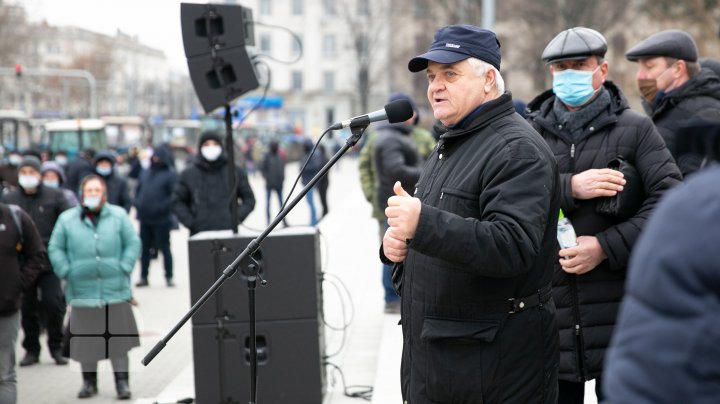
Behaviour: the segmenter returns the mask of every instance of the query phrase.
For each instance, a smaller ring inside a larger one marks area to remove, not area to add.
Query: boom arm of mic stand
[[[321,169],[299,193],[274,219],[262,232],[259,236],[252,240],[247,246],[226,268],[221,275],[171,330],[168,334],[159,341],[142,360],[141,363],[146,366],[163,350],[169,341],[182,327],[200,308],[209,298],[213,296],[226,280],[235,274],[240,263],[244,258],[256,252],[262,242],[270,233],[289,213],[304,197],[312,188],[348,150],[354,146],[360,139],[369,124],[350,128],[352,134],[347,140],[345,144]]]

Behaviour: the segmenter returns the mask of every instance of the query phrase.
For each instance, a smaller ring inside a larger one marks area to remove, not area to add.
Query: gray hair
[[[505,87],[504,80],[501,75],[499,71],[493,66],[481,60],[476,58],[471,57],[467,59],[474,71],[477,76],[480,77],[486,74],[489,69],[495,70],[496,83],[496,87],[499,93],[502,94],[505,92]]]

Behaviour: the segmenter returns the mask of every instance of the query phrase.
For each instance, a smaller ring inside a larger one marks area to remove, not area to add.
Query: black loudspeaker
[[[254,44],[253,18],[251,9],[236,5],[181,3],[181,23],[184,47],[191,79],[197,95],[206,112],[228,104],[237,97],[260,86],[256,73],[245,46]]]
[[[320,404],[323,400],[325,379],[324,368],[318,343],[319,323],[313,320],[289,320],[287,321],[259,321],[256,328],[258,356],[257,403],[272,404]],[[250,397],[249,380],[249,323],[228,323],[221,329],[214,325],[193,326],[193,337],[196,402],[214,404],[247,403]]]
[[[293,227],[274,231],[262,243],[254,258],[261,264],[261,276],[268,281],[268,287],[256,286],[256,305],[258,364],[257,402],[294,404],[320,403],[325,392],[324,341],[324,329],[321,317],[322,295],[318,233],[315,227]],[[196,401],[200,403],[246,403],[250,395],[249,382],[249,326],[247,277],[243,273],[252,261],[247,259],[240,263],[237,273],[224,283],[222,287],[192,318]],[[189,261],[192,303],[196,302],[218,278],[226,267],[234,260],[257,235],[246,232],[233,235],[230,231],[200,232],[189,239]]]
[[[258,252],[261,269],[260,274],[268,283],[267,287],[258,286],[256,290],[256,317],[258,321],[318,318],[322,303],[319,248],[317,230],[313,227],[298,227],[275,230],[263,241]],[[236,258],[257,235],[245,233],[234,235],[227,230],[198,233],[189,239],[189,260],[192,303],[196,302],[220,276],[225,268]],[[192,318],[192,324],[216,324],[218,317],[227,321],[245,322],[249,319],[248,306],[247,279],[243,273],[251,261],[247,259],[239,265],[237,274],[226,281],[222,289],[206,302]]]

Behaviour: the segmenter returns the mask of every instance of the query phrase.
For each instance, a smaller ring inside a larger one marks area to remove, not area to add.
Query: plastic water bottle
[[[557,230],[557,239],[561,249],[577,246],[577,237],[574,229],[569,219],[565,217],[563,211],[560,209]]]

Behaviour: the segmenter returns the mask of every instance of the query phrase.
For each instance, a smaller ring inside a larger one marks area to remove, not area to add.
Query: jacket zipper
[[[573,173],[574,173],[575,169],[575,143],[571,144],[570,153],[570,172]]]
[[[438,153],[437,159],[432,168],[432,175],[429,183],[425,188],[425,193],[433,189],[434,182],[439,172],[442,161],[444,157],[443,155],[444,149],[444,140],[441,139],[439,142],[437,147]],[[442,199],[442,192],[439,199]]]
[[[576,341],[577,351],[577,368],[579,379],[579,381],[586,381],[583,356],[584,350],[582,339],[582,327],[580,323],[580,315],[579,304],[577,296],[577,276],[573,275],[569,275],[571,276],[570,284],[571,288],[571,294],[573,297],[573,308],[575,324],[574,325],[574,333]]]

